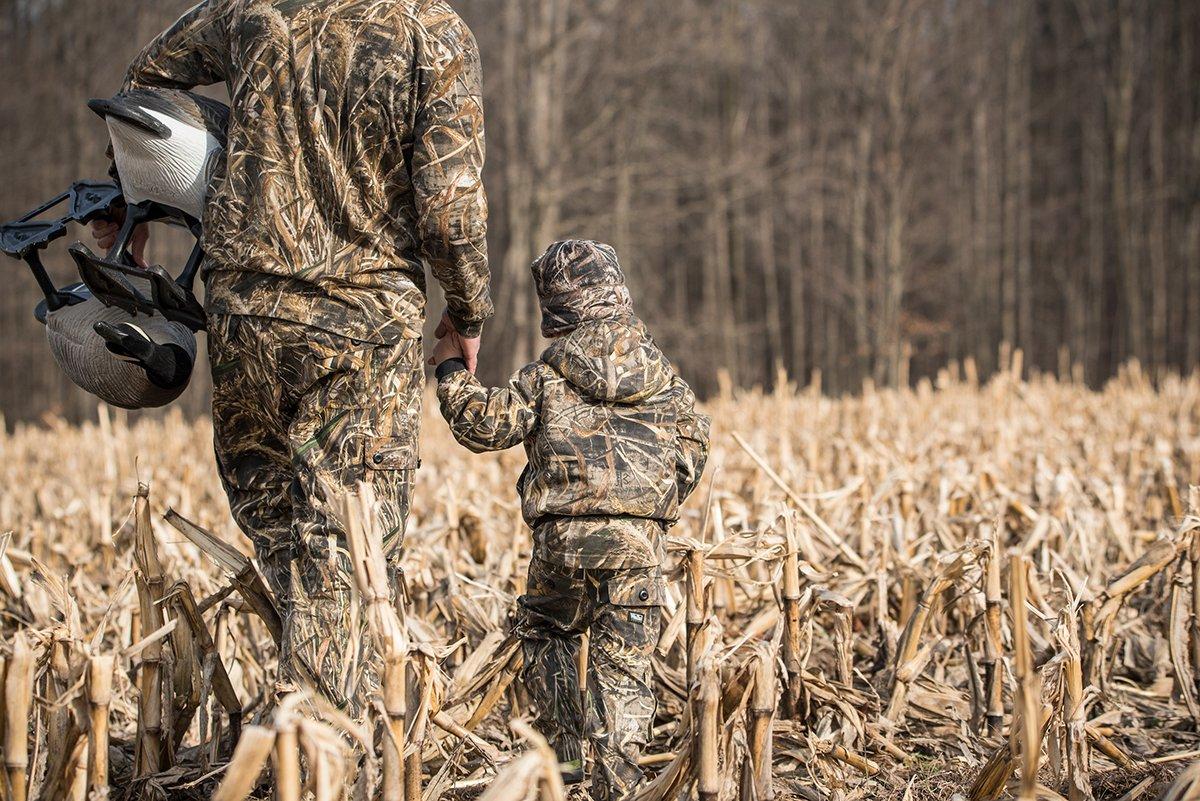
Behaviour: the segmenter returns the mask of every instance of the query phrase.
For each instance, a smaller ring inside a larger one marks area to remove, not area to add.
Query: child
[[[583,240],[555,243],[531,266],[543,313],[542,333],[553,341],[540,359],[520,370],[507,388],[489,389],[479,383],[458,356],[453,336],[440,340],[435,352],[440,408],[459,443],[476,452],[500,450],[524,443],[529,461],[517,484],[534,542],[526,595],[520,598],[516,630],[525,643],[523,677],[536,708],[536,725],[554,747],[568,782],[582,781],[582,743],[585,733],[594,748],[593,797],[599,801],[630,798],[643,776],[637,762],[650,734],[656,706],[651,684],[651,654],[660,633],[663,537],[702,475],[708,451],[709,419],[694,410],[695,398],[634,314],[622,271],[612,247]],[[586,726],[576,667],[581,635],[590,632]]]

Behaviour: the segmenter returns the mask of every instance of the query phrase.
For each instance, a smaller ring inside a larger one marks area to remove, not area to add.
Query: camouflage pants
[[[659,635],[663,581],[660,568],[598,569],[571,568],[535,557],[530,564],[527,595],[520,597],[517,630],[524,643],[523,679],[535,707],[535,726],[551,742],[561,763],[581,759],[584,737],[592,744],[595,767],[591,792],[596,801],[613,801],[630,798],[644,776],[637,762],[648,740],[656,708],[651,682],[651,655]],[[583,632],[590,632],[586,717],[576,668]]]
[[[380,501],[373,524],[394,564],[402,541],[418,457],[417,447],[424,376],[419,339],[383,346],[360,342],[318,329],[279,320],[233,315],[210,317],[209,346],[213,378],[213,416],[217,461],[235,520],[256,546],[259,562],[278,602],[285,627],[279,662],[286,679],[312,685],[337,705],[357,713],[366,689],[375,681],[365,623],[354,596],[352,572],[337,509],[339,493],[370,483]]]

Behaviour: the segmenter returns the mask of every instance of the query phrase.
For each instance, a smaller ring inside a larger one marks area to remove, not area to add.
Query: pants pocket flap
[[[664,583],[659,568],[649,570],[631,571],[629,575],[613,577],[608,583],[608,592],[610,603],[617,606],[659,606],[663,603]]]
[[[366,452],[366,464],[369,470],[416,470],[420,464],[419,456],[414,437],[408,436],[400,436],[377,439],[370,443]]]

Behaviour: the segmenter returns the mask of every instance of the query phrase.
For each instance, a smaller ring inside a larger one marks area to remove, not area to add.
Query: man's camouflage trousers
[[[372,485],[379,501],[374,528],[382,537],[393,568],[398,562],[418,459],[418,439],[424,376],[420,340],[405,340],[393,345],[373,345],[296,323],[248,316],[219,315],[210,317],[208,338],[213,379],[213,417],[217,462],[235,520],[254,543],[260,564],[279,604],[285,628],[279,661],[286,679],[314,686],[334,703],[354,713],[376,679],[365,621],[354,595],[352,571],[338,512],[341,494],[365,482]]]
[[[554,748],[561,763],[580,761],[585,737],[592,745],[594,762],[592,797],[598,801],[613,801],[630,798],[644,777],[638,761],[649,738],[656,708],[652,687],[651,656],[659,635],[663,581],[661,568],[589,569],[567,567],[535,557],[530,564],[527,594],[520,598],[516,628],[524,647],[523,680],[535,708],[535,725]],[[581,698],[577,664],[583,632],[589,632],[586,705]]]

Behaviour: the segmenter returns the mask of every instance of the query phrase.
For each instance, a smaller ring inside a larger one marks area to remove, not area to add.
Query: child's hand
[[[464,359],[464,355],[462,351],[456,336],[451,335],[444,336],[437,341],[432,357],[428,360],[428,364],[434,366],[440,366],[443,362],[453,358]]]

